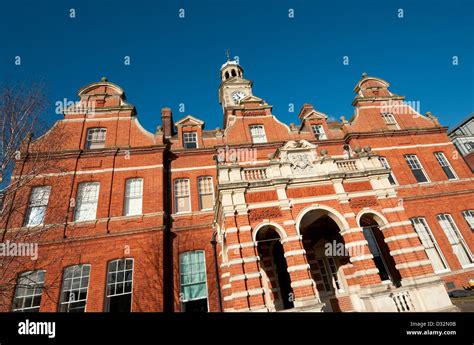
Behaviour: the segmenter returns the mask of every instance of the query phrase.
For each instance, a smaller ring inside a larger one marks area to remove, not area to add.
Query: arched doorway
[[[345,248],[345,244],[340,232],[340,228],[333,218],[334,217],[329,211],[321,209],[316,209],[307,212],[303,217],[299,225],[301,236],[302,234],[303,244],[311,271],[312,278],[315,282],[321,301],[326,304],[325,311],[340,311],[338,297],[347,293],[347,287],[344,276],[343,267],[350,263],[348,254]]]
[[[291,287],[291,281],[285,257],[280,235],[272,226],[266,226],[258,230],[256,238],[258,254],[260,258],[260,265],[263,278],[263,282],[267,307],[271,310],[282,310],[294,308],[293,299],[293,291]]]
[[[360,225],[363,229],[364,236],[368,243],[369,249],[374,258],[373,259],[375,265],[379,271],[379,276],[383,283],[387,282],[391,283],[395,286],[400,286],[401,277],[399,272],[396,268],[394,259],[390,254],[390,250],[384,240],[384,235],[380,229],[380,225],[376,220],[377,216],[371,213],[366,213],[359,219]]]

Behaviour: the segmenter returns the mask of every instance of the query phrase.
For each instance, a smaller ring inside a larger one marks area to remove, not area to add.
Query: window
[[[318,259],[317,261],[320,272],[322,278],[325,291],[329,292],[334,290],[338,291],[342,290],[341,284],[337,272],[338,268],[335,261],[332,257],[324,257],[326,258]]]
[[[311,127],[314,134],[317,140],[323,140],[327,139],[327,136],[322,125],[312,125]]]
[[[87,182],[79,184],[77,194],[75,212],[74,221],[83,221],[92,220],[96,219],[96,215],[97,207],[99,192],[99,182]]]
[[[428,178],[416,155],[405,155],[405,159],[411,170],[418,183],[424,183],[429,182]]]
[[[45,270],[38,270],[36,271],[31,271],[22,273],[19,277],[17,282],[15,294],[12,311],[15,312],[39,312],[40,308],[42,292],[44,282]]]
[[[199,177],[198,180],[199,205],[199,206],[201,210],[206,210],[213,209],[214,203],[214,190],[213,186],[212,177]]]
[[[469,228],[473,231],[474,231],[474,211],[472,210],[467,210],[462,212],[465,219],[468,224]]]
[[[455,173],[450,164],[446,158],[443,152],[437,152],[436,151],[435,156],[438,162],[442,168],[449,180],[456,179],[457,179],[457,177]]]
[[[266,135],[265,132],[263,125],[251,125],[250,127],[250,131],[253,143],[266,143],[267,141]]]
[[[28,207],[25,218],[24,225],[29,227],[43,225],[44,220],[49,199],[51,187],[49,186],[33,187],[32,189]]]
[[[184,147],[187,149],[197,148],[197,133],[195,132],[185,132],[184,134],[183,132],[183,137]]]
[[[138,215],[142,214],[142,205],[143,183],[143,179],[139,178],[132,178],[126,180],[125,196],[125,201],[124,214],[127,216],[134,215]]]
[[[174,183],[175,210],[176,213],[185,212],[191,212],[190,200],[190,196],[189,179],[177,179]]]
[[[465,146],[468,152],[474,151],[474,142],[470,141],[472,142],[467,142],[466,141]]]
[[[123,258],[125,259],[120,259],[109,262],[108,267],[107,279],[106,302],[106,311],[111,312],[130,312],[131,310],[132,293],[133,271],[133,259],[129,258]]]
[[[390,170],[389,174],[388,179],[391,185],[396,185],[397,183],[395,179],[394,175],[388,162],[386,158],[384,157],[379,157],[379,161],[380,161],[384,168]]]
[[[104,128],[92,128],[88,129],[87,134],[86,149],[96,149],[103,148],[105,147],[106,129]]]
[[[387,125],[388,128],[391,129],[395,130],[400,129],[399,125],[398,124],[393,115],[394,114],[388,113],[381,113],[381,115]]]
[[[68,267],[64,270],[59,311],[62,312],[85,312],[87,299],[89,281],[90,271],[90,265],[86,264],[81,265],[76,265]]]
[[[411,219],[412,225],[418,235],[428,257],[433,267],[435,273],[438,273],[449,270],[444,257],[435,238],[434,237],[431,230],[428,226],[425,219],[421,217]]]
[[[363,227],[363,233],[366,240],[367,240],[370,253],[374,256],[373,260],[376,267],[379,271],[378,273],[382,281],[391,281],[390,276],[388,268],[386,264],[374,233],[373,232],[372,227]]]
[[[204,251],[198,250],[180,254],[179,261],[180,259],[180,288],[181,294],[182,310],[186,312],[208,312],[207,289],[206,269],[205,262]]]
[[[462,266],[464,267],[472,265],[474,262],[472,254],[463,237],[453,220],[450,214],[441,214],[437,216],[437,218],[439,223],[447,237],[451,245],[453,250]]]

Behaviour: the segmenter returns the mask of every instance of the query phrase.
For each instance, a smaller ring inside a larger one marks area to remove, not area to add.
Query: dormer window
[[[197,132],[187,132],[183,133],[183,138],[184,148],[188,149],[192,149],[197,148]]]
[[[264,127],[263,125],[251,125],[250,127],[250,131],[253,143],[265,143],[268,141],[267,140],[265,132]]]
[[[312,125],[311,127],[314,134],[317,140],[323,140],[327,139],[327,136],[322,125]]]
[[[106,133],[106,129],[104,128],[91,128],[87,130],[86,149],[95,149],[104,148],[105,146]]]
[[[388,113],[381,113],[381,115],[387,125],[388,128],[393,130],[397,130],[401,128],[399,126],[398,124],[393,115],[394,114]]]

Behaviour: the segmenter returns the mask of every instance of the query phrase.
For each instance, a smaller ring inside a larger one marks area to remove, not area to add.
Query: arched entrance
[[[372,213],[366,213],[359,219],[360,225],[363,229],[364,236],[368,243],[369,249],[374,258],[373,258],[375,265],[379,271],[379,275],[382,282],[387,282],[391,283],[395,286],[400,286],[401,277],[399,272],[396,268],[394,258],[390,255],[390,251],[387,244],[385,243],[383,234],[380,228],[380,221],[375,220],[379,217]]]
[[[299,224],[300,233],[302,236],[303,244],[311,271],[312,278],[315,282],[321,301],[326,304],[325,311],[340,311],[339,305],[337,297],[343,294],[348,293],[342,268],[346,265],[350,263],[348,254],[345,248],[345,244],[340,232],[339,226],[334,219],[336,217],[328,211],[323,209],[315,209],[309,211],[304,215]]]
[[[281,242],[281,238],[277,231],[271,226],[266,226],[258,230],[256,238],[258,254],[260,258],[260,265],[263,278],[262,279],[265,291],[265,298],[267,306],[270,310],[282,310],[294,308],[293,301],[293,291],[291,287],[291,281],[286,260],[284,256],[284,250]]]

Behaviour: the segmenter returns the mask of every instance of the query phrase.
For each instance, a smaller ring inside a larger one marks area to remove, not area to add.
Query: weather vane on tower
[[[227,58],[227,61],[230,61],[230,51],[228,48],[225,53]]]

